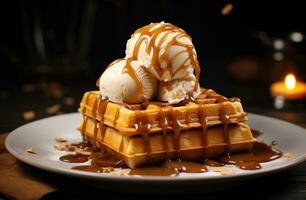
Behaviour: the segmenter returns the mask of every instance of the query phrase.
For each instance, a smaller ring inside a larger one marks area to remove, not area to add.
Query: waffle
[[[179,158],[185,160],[195,160],[214,157],[227,152],[251,149],[255,141],[249,128],[246,124],[247,116],[242,107],[238,98],[233,98],[229,99],[222,96],[211,90],[202,89],[201,96],[194,100],[187,100],[177,105],[171,105],[161,102],[152,102],[134,105],[122,104],[118,104],[101,99],[98,91],[94,91],[86,92],[81,102],[79,110],[84,116],[80,126],[80,130],[87,140],[97,147],[109,151],[118,157],[122,158],[129,167],[133,168],[143,165],[161,162],[167,159]]]
[[[138,135],[133,136],[131,137],[120,134],[120,131],[106,125],[103,136],[101,133],[99,128],[93,119],[87,119],[83,134],[85,134],[88,141],[95,146],[105,150],[120,158],[131,168],[137,167],[154,163],[159,163],[168,159],[175,159],[178,157],[183,160],[198,160],[202,158],[212,158],[222,154],[228,151],[238,151],[251,149],[255,141],[248,126],[244,124],[233,124],[228,127],[229,142],[227,143],[224,138],[224,128],[221,126],[211,127],[207,129],[206,134],[207,142],[204,147],[202,143],[202,129],[193,129],[186,131],[182,131],[179,138],[180,151],[177,151],[175,145],[174,133],[168,133],[166,136],[161,133],[150,134],[150,135],[147,139]]]
[[[145,116],[147,123],[150,124],[150,129],[149,134],[162,131],[162,120],[170,114],[175,115],[183,130],[202,127],[203,121],[201,124],[201,114],[205,116],[205,122],[208,127],[221,124],[223,123],[220,117],[222,114],[229,117],[229,123],[239,123],[247,120],[247,116],[242,107],[240,101],[236,98],[228,99],[210,90],[203,90],[201,96],[194,102],[190,101],[183,105],[177,105],[171,106],[166,103],[156,102],[150,102],[148,105],[144,104],[131,105],[125,104],[118,104],[101,99],[98,91],[91,91],[85,93],[80,104],[79,112],[83,113],[87,117],[95,119],[99,121],[103,121],[105,125],[112,127],[119,131],[122,135],[131,136],[140,134],[135,125],[141,116]],[[167,126],[167,131],[173,131],[173,126]],[[104,115],[101,114],[101,110],[103,110]]]

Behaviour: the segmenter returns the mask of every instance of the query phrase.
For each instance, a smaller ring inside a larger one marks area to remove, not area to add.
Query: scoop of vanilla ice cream
[[[159,84],[158,93],[158,99],[162,101],[165,101],[171,104],[174,104],[178,103],[188,97],[195,98],[196,98],[200,95],[201,91],[200,92],[200,87],[195,91],[194,92],[195,77],[196,76],[192,75],[191,76],[184,79],[176,79],[172,81],[167,82],[163,82]]]
[[[134,50],[137,43],[139,40],[141,43],[138,52],[135,59],[137,60],[151,72],[158,80],[166,82],[176,79],[186,78],[194,73],[194,67],[191,62],[191,56],[195,59],[197,59],[195,48],[194,48],[190,37],[186,34],[182,35],[182,33],[186,33],[181,29],[174,31],[165,29],[159,33],[154,42],[154,47],[151,47],[150,51],[147,52],[146,50],[152,38],[147,35],[142,35],[141,33],[137,33],[133,34],[131,38],[127,41],[126,50],[126,58],[133,57]],[[179,45],[171,45],[168,49],[167,46],[174,39],[178,40],[181,44],[192,46],[192,56],[187,50],[185,46]],[[153,32],[157,30],[162,26],[167,25],[167,23],[162,22],[160,23],[156,23],[149,31]],[[153,62],[153,57],[154,51],[157,51],[157,62]],[[153,63],[157,63],[161,69],[162,73],[159,73]],[[162,60],[162,55],[165,53],[168,59],[169,60]],[[158,47],[158,49],[156,50],[153,49]]]
[[[123,59],[121,61],[115,62],[108,67],[103,73],[100,78],[99,85],[101,94],[103,98],[108,98],[110,101],[117,102],[138,103],[144,102],[145,99],[150,99],[154,97],[156,93],[157,85],[157,80],[137,61],[132,61],[131,65],[143,87],[143,91],[139,93],[137,84],[128,73],[124,73],[123,70],[126,65],[127,60]]]
[[[200,87],[195,91],[194,84],[197,82],[194,73],[195,69],[198,65],[196,52],[191,39],[185,31],[168,23],[161,22],[148,25],[141,28],[136,31],[127,42],[126,47],[126,57],[119,62],[115,62],[104,72],[100,78],[100,89],[102,97],[107,97],[112,101],[116,102],[137,103],[143,102],[146,99],[150,100],[157,94],[157,99],[161,101],[166,101],[172,104],[177,103],[187,97],[196,98],[200,93]],[[123,72],[126,66],[130,70],[129,60],[131,65],[137,76],[136,82],[134,74]],[[139,80],[143,88],[139,91]]]

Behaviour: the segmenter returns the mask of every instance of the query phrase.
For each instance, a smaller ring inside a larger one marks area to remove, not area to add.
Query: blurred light
[[[284,57],[283,53],[279,52],[275,52],[273,56],[274,60],[279,61],[283,60],[284,58]]]
[[[290,73],[291,74],[287,74],[285,78],[285,85],[287,89],[291,90],[295,88],[296,84],[296,79],[294,75]]]
[[[225,15],[223,16],[227,15],[231,13],[234,7],[233,8],[233,4],[229,3],[227,4],[223,7],[221,11],[221,15]]]
[[[282,40],[278,39],[276,39],[273,44],[275,49],[280,50],[282,50],[284,48],[285,44]]]
[[[303,34],[299,32],[292,32],[290,35],[290,39],[294,42],[298,42],[296,43],[301,42],[303,41]]]
[[[284,106],[285,102],[284,101],[284,97],[280,96],[277,96],[274,101],[274,107],[277,109],[282,109]]]

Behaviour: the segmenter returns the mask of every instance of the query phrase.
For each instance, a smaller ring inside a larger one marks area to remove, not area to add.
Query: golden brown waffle
[[[250,149],[255,141],[249,128],[246,124],[247,116],[243,110],[240,102],[238,98],[234,98],[228,99],[211,90],[202,89],[202,94],[196,99],[192,101],[185,101],[178,105],[171,105],[161,102],[152,102],[134,105],[119,104],[100,99],[99,91],[91,91],[84,94],[79,110],[84,116],[80,126],[80,130],[85,137],[95,146],[108,151],[122,158],[129,167],[133,168],[141,165],[160,162],[166,159],[179,158],[185,160],[194,160],[213,157],[231,151],[243,150]]]
[[[101,123],[118,130],[122,134],[126,136],[141,135],[143,131],[139,130],[139,125],[147,124],[151,127],[146,127],[148,134],[161,132],[165,129],[170,132],[173,131],[173,126],[169,122],[177,121],[180,125],[180,129],[184,130],[196,128],[200,128],[204,125],[208,127],[224,123],[228,123],[229,124],[243,122],[247,120],[247,116],[242,107],[238,98],[234,98],[228,99],[218,94],[211,90],[207,90],[203,89],[202,95],[194,101],[186,101],[178,105],[171,106],[166,103],[158,102],[152,102],[134,105],[118,104],[101,99],[98,91],[90,91],[85,93],[81,102],[79,110],[85,117],[95,119]]]
[[[256,139],[254,139],[248,126],[243,123],[230,125],[227,130],[229,138],[229,142],[224,139],[224,126],[216,126],[208,128],[205,134],[206,140],[207,140],[204,146],[202,142],[203,134],[202,129],[199,128],[186,131],[182,131],[178,139],[179,147],[179,151],[176,150],[175,138],[175,134],[171,132],[164,135],[161,133],[150,134],[147,138],[136,135],[130,137],[119,133],[116,129],[106,126],[104,131],[101,131],[94,119],[89,118],[86,122],[82,122],[81,127],[83,127],[83,133],[87,139],[95,146],[108,151],[121,158],[122,158],[129,167],[134,168],[142,165],[156,163],[164,161],[167,159],[177,158],[179,156],[180,159],[187,160],[198,160],[202,158],[211,158],[225,153],[229,151],[238,151],[251,149]]]

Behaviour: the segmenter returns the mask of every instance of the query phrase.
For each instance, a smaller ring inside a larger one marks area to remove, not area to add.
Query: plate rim
[[[293,157],[290,163],[289,163],[274,167],[274,169],[260,169],[253,173],[241,174],[237,174],[217,176],[209,176],[205,177],[201,176],[190,176],[192,177],[184,176],[173,177],[151,176],[127,176],[117,175],[103,174],[73,170],[69,170],[65,168],[60,169],[60,168],[50,166],[31,160],[31,159],[21,155],[11,146],[10,142],[16,134],[21,134],[18,132],[25,127],[30,126],[38,122],[41,122],[56,118],[60,118],[72,116],[75,117],[82,114],[75,112],[71,113],[64,114],[57,116],[53,116],[33,121],[25,124],[15,129],[9,133],[5,140],[5,147],[9,153],[19,160],[29,165],[48,172],[57,173],[63,175],[67,175],[71,177],[75,177],[87,179],[91,179],[103,181],[129,181],[145,183],[149,181],[151,183],[161,182],[166,183],[190,182],[206,181],[213,182],[217,182],[225,180],[233,179],[243,179],[253,177],[257,177],[282,171],[297,165],[306,160],[306,152],[298,157]],[[247,113],[256,117],[264,118],[277,121],[281,123],[285,123],[289,124],[294,127],[306,131],[303,127],[287,121],[259,114],[251,113]]]

